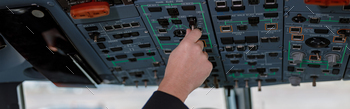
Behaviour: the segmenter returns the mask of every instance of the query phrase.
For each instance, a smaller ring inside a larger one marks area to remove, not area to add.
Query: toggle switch
[[[245,80],[245,87],[248,88],[249,88],[249,83],[248,85],[249,80]]]
[[[147,87],[148,80],[146,79],[144,80],[143,80],[145,87],[146,89]]]
[[[219,88],[219,83],[217,77],[219,76],[217,74],[215,74],[211,76],[214,76],[214,82],[215,88]]]
[[[204,88],[209,88],[208,81],[209,83],[209,80],[205,80],[204,84]]]
[[[263,80],[259,79],[257,80],[258,82],[258,90],[260,93],[261,89],[261,81]]]
[[[312,86],[315,87],[316,87],[316,79],[319,77],[315,76],[311,76],[312,80],[313,78]]]
[[[138,81],[134,81],[136,88],[138,88]]]
[[[197,18],[195,17],[187,17],[188,23],[189,21],[189,26],[191,29],[192,30],[196,29],[197,27]]]
[[[316,50],[315,51],[311,51],[311,53],[317,54],[316,55],[317,60],[321,60],[321,58],[319,54],[320,54],[320,51]]]
[[[236,88],[240,87],[238,85],[238,80],[234,80],[235,84],[235,88]]]
[[[158,78],[157,74],[157,70],[153,70],[154,74],[154,78],[157,79]]]
[[[127,77],[122,77],[123,81],[122,84],[125,84],[127,79],[129,78]]]
[[[97,42],[99,38],[100,34],[99,32],[92,32],[90,33],[89,34],[90,38],[93,39],[94,42]]]

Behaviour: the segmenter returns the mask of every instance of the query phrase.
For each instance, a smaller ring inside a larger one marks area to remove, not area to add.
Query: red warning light
[[[350,4],[350,0],[305,0],[303,1],[307,4],[313,5],[326,6],[341,6],[348,5]]]
[[[83,19],[94,18],[109,15],[110,11],[109,4],[108,2],[95,2],[95,0],[92,0],[92,2],[84,3],[72,6],[70,12],[71,17],[74,19]]]

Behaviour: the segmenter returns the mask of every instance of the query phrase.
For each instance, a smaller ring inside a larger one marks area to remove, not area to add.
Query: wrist
[[[186,85],[185,85],[181,83],[178,83],[182,81],[173,82],[175,81],[168,81],[165,79],[163,79],[164,81],[163,80],[159,86],[158,91],[161,91],[167,93],[176,97],[182,101],[183,102],[185,101],[187,97],[191,92],[191,91],[193,91],[188,89],[192,89]],[[183,86],[180,86],[181,85]]]

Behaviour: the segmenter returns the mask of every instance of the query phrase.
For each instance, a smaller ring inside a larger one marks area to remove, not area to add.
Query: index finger
[[[185,38],[181,41],[187,41],[195,43],[199,40],[202,34],[200,30],[199,29],[195,29],[193,30],[185,36]]]

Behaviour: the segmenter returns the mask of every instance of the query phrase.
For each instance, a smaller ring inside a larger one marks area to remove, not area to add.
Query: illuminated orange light
[[[71,17],[74,19],[83,19],[94,18],[109,15],[110,11],[109,3],[107,2],[95,2],[95,0],[92,0],[92,2],[84,3],[72,6],[70,12]]]

